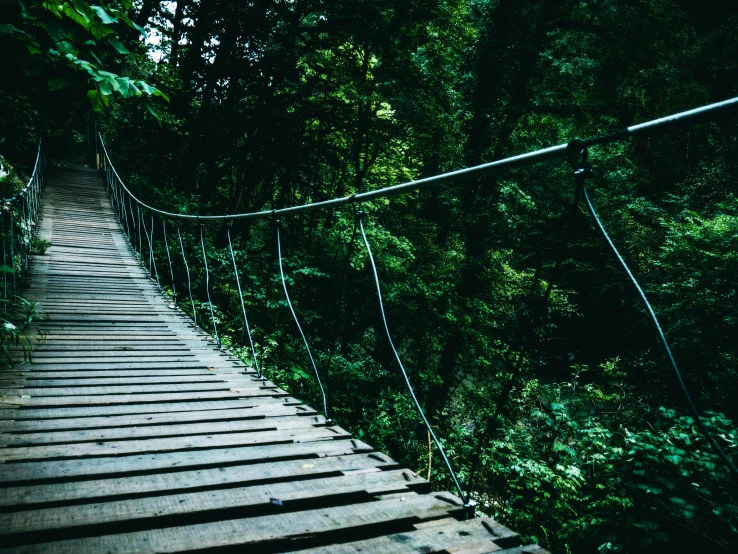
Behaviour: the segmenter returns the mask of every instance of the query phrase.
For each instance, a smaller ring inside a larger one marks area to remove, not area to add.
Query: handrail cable
[[[464,502],[465,506],[470,506],[470,498],[464,492],[453,468],[443,448],[427,418],[421,405],[416,396],[408,375],[405,369],[398,352],[393,342],[388,325],[384,308],[377,268],[369,242],[366,235],[362,220],[363,213],[360,209],[357,213],[359,227],[368,255],[374,280],[380,311],[382,321],[387,339],[404,379],[406,386],[417,411],[440,454],[446,466],[460,497]]]
[[[168,261],[172,286],[173,298],[173,303],[175,307],[177,304],[177,296],[176,285],[173,270],[172,260],[171,258],[166,229],[166,221],[164,218],[162,221],[164,242]]]
[[[153,265],[156,281],[161,291],[162,290],[154,253],[154,248],[155,243],[154,239],[155,225],[154,216],[155,215],[151,214],[151,232],[149,244],[150,244],[150,255]]]
[[[189,296],[191,303],[193,315],[193,320],[196,326],[197,324],[197,313],[194,302],[192,293],[190,272],[189,267],[186,256],[182,238],[179,226],[176,227],[182,256],[185,267],[187,277],[187,281]]]
[[[281,248],[280,231],[281,221],[277,219],[273,221],[276,234],[276,239],[278,259],[281,281],[288,306],[301,336],[316,377],[317,383],[321,392],[323,404],[324,415],[327,423],[332,422],[328,415],[327,402],[326,394],[320,378],[319,373],[307,340],[293,306],[288,291],[283,268]]]
[[[254,368],[260,380],[262,377],[257,360],[254,345],[246,311],[240,281],[230,234],[231,223],[229,222],[227,226],[227,236],[229,249],[234,271],[235,278],[242,312],[254,363]]]
[[[9,292],[7,271],[3,271],[3,299],[7,301],[9,297],[16,294],[19,286],[23,284],[25,275],[29,271],[35,230],[39,218],[40,202],[44,182],[43,175],[45,164],[45,158],[42,151],[42,142],[39,141],[36,155],[31,175],[22,190],[10,198],[0,198],[0,211],[2,215],[0,230],[2,234],[3,250],[3,265],[9,268],[12,278],[12,287]],[[3,311],[7,313],[8,302],[3,302]],[[19,268],[16,267],[16,254],[18,256]],[[8,229],[6,234],[6,211]],[[15,232],[17,225],[19,232]]]
[[[221,346],[221,343],[217,328],[213,305],[211,299],[209,281],[209,270],[207,260],[204,238],[203,225],[199,225],[199,230],[205,273],[205,288],[211,315],[211,320],[216,340],[219,347]]]
[[[196,215],[172,213],[149,206],[137,198],[125,185],[112,164],[101,134],[98,134],[103,153],[116,178],[123,188],[139,206],[171,219],[200,221],[269,218],[286,214],[327,208],[345,204],[358,203],[377,198],[391,196],[438,185],[457,182],[468,178],[491,174],[546,161],[566,157],[570,143],[565,143],[487,163],[442,174],[370,191],[313,203],[299,205],[281,209],[237,214],[207,215]],[[727,100],[631,126],[615,132],[581,141],[585,145],[596,145],[619,141],[632,137],[646,135],[689,124],[694,124],[712,119],[718,114],[738,108],[738,96]]]

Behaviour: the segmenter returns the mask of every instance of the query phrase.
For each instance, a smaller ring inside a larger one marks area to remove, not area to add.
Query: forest
[[[637,123],[738,96],[738,5],[694,0],[209,0],[157,1],[149,0],[0,0],[0,190],[6,198],[21,189],[34,162],[39,139],[49,160],[94,156],[98,130],[121,179],[146,204],[171,212],[203,216],[273,210],[364,192],[618,130]],[[454,490],[450,476],[412,402],[383,327],[370,260],[356,222],[358,209],[375,259],[392,339],[428,419],[477,509],[554,552],[735,552],[738,547],[738,480],[700,431],[641,299],[579,201],[572,166],[561,159],[438,187],[280,218],[281,256],[289,292],[327,395],[330,418],[442,488]],[[590,147],[588,190],[605,226],[653,304],[689,392],[712,438],[738,464],[738,196],[738,117],[733,113],[694,126]],[[150,222],[153,260],[164,292],[207,331],[216,331],[223,345],[300,399],[322,407],[321,391],[282,287],[272,218],[165,225],[171,242],[179,230],[189,269],[173,254],[170,274],[162,218]],[[239,298],[228,242],[231,237],[244,303]],[[200,248],[200,231],[205,237],[209,272],[208,288]],[[242,306],[248,314],[253,350],[243,321]],[[5,262],[3,274],[18,272],[15,262]],[[14,331],[3,328],[2,341],[14,340]]]

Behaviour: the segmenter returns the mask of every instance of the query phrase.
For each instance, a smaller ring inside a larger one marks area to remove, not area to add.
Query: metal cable
[[[611,239],[599,217],[590,199],[585,186],[588,169],[580,168],[575,171],[577,183],[587,208],[598,229],[602,235],[643,302],[654,326],[676,376],[694,420],[702,433],[733,474],[738,475],[738,469],[717,443],[705,425],[690,395],[661,326],[655,313],[643,290],[615,245]]]
[[[321,392],[326,422],[330,423],[331,421],[328,415],[326,394],[315,362],[307,340],[300,324],[293,306],[291,302],[287,287],[283,269],[281,249],[280,228],[280,221],[275,219],[274,224],[276,232],[276,237],[279,267],[282,285],[287,303],[300,334],[302,338],[312,366],[314,370],[317,382]]]
[[[213,306],[211,299],[209,285],[209,270],[207,260],[204,238],[203,226],[201,224],[199,228],[200,234],[200,239],[203,257],[206,278],[205,285],[209,308],[211,315],[211,319],[214,331],[215,337],[219,347],[222,345],[218,334],[216,321]]]
[[[22,250],[22,265],[21,282],[22,284],[26,272],[28,271],[29,265],[28,255],[29,253],[29,244],[30,242],[28,225],[29,227],[28,209],[26,197],[23,197],[20,202],[21,210],[21,230],[22,234],[21,238]]]
[[[147,227],[145,225],[145,218],[142,216],[141,220],[144,233],[146,237],[146,243],[148,244],[149,272],[149,277],[153,276],[153,271],[151,263],[152,258],[151,257],[151,242]]]
[[[197,324],[197,313],[192,295],[190,271],[185,252],[179,226],[176,227],[182,256],[186,271],[189,296],[191,303],[193,315],[193,320],[196,326]]]
[[[202,216],[172,213],[157,209],[143,203],[130,192],[121,181],[122,185],[137,204],[160,215],[175,220],[226,220],[260,218],[266,218],[284,214],[334,207],[340,205],[366,201],[371,199],[391,196],[438,185],[454,183],[469,178],[496,173],[564,157],[568,154],[569,142],[472,167],[462,169],[384,188],[309,204],[294,206],[278,210],[267,210],[259,212]],[[648,135],[674,128],[714,119],[719,115],[731,114],[738,106],[738,97],[730,99],[632,126],[620,131],[592,139],[597,144],[603,144],[641,135]],[[116,176],[117,172],[112,165],[101,135],[97,133],[103,153]]]
[[[152,213],[151,218],[151,232],[149,245],[150,247],[150,259],[153,263],[154,272],[157,284],[161,292],[163,292],[161,285],[157,267],[156,264],[155,256],[153,247],[154,243],[154,235],[155,229],[154,220],[154,216]]]
[[[229,221],[227,228],[227,238],[235,276],[240,303],[242,310],[245,325],[254,362],[254,367],[258,377],[261,378],[262,376],[259,369],[251,332],[247,316],[239,277],[232,244],[230,232],[231,225]]]
[[[135,218],[133,214],[133,210],[130,195],[128,198],[129,209],[131,214],[131,220],[133,227],[134,233],[129,238],[129,242],[134,252],[135,252],[135,234],[137,231],[137,223]]]
[[[7,268],[8,266],[6,254],[6,244],[5,221],[5,211],[3,208],[0,212],[0,217],[2,233],[3,261],[3,265]],[[3,297],[6,301],[8,297],[7,290],[7,270],[3,270],[3,287],[4,295]],[[7,313],[7,301],[3,305],[3,309],[4,313]]]
[[[171,281],[172,285],[173,297],[173,302],[176,307],[177,303],[177,296],[175,280],[173,272],[173,267],[170,252],[170,250],[168,246],[168,242],[166,228],[166,220],[162,220],[164,241],[170,272]]]
[[[12,278],[13,282],[12,293],[15,294],[17,289],[16,286],[15,263],[15,248],[14,241],[15,243],[14,228],[15,223],[13,215],[14,209],[11,203],[9,212],[10,226],[10,247],[12,274]]]
[[[121,205],[125,221],[125,227],[126,237],[130,245],[131,240],[131,236],[129,218],[128,211],[126,208],[125,196],[124,198],[121,194]]]
[[[442,446],[436,436],[416,396],[408,375],[404,367],[392,340],[385,313],[378,274],[373,254],[364,229],[362,218],[362,211],[357,214],[359,223],[359,227],[368,255],[376,288],[380,311],[381,316],[384,328],[388,341],[406,384],[407,388],[418,413],[437,448],[446,466],[460,497],[466,506],[470,505],[468,496],[464,494],[459,481]]]
[[[142,239],[141,232],[141,218],[140,209],[138,205],[136,211],[137,211],[138,229],[138,237],[139,247],[138,251],[141,262],[143,263]]]

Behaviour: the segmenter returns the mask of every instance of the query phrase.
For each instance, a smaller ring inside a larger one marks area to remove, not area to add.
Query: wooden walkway
[[[429,483],[336,426],[326,425],[322,417],[269,381],[262,381],[233,355],[218,350],[209,336],[168,303],[131,252],[116,223],[97,171],[79,169],[58,171],[48,177],[40,235],[54,244],[45,255],[34,258],[27,298],[40,303],[47,318],[39,326],[32,363],[0,371],[0,551],[70,553],[177,552],[221,549],[251,552],[427,552],[537,554],[544,551],[536,546],[520,547],[517,535],[487,518],[465,521],[460,500],[446,492],[432,492]]]

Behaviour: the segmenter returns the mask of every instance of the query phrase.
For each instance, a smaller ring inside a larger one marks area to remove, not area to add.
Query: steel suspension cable
[[[154,244],[154,235],[155,229],[154,220],[154,216],[152,213],[151,218],[151,232],[149,246],[150,244],[150,258],[153,263],[154,272],[157,284],[159,286],[160,292],[162,289],[159,276],[155,258],[153,246]]]
[[[163,234],[165,246],[169,267],[172,286],[173,296],[173,303],[176,307],[177,303],[177,296],[175,278],[174,278],[172,261],[169,248],[168,243],[166,228],[166,220],[162,220],[163,230]]]
[[[133,228],[133,232],[129,238],[129,242],[133,251],[136,252],[135,243],[135,236],[138,231],[137,221],[134,215],[132,204],[130,196],[128,196],[128,203],[130,214],[131,221]]]
[[[582,197],[589,213],[592,217],[598,230],[605,240],[618,261],[621,267],[636,290],[645,307],[650,318],[657,332],[660,342],[664,349],[685,398],[693,419],[704,436],[733,474],[738,476],[738,469],[718,444],[706,426],[690,395],[667,340],[656,315],[645,293],[607,232],[595,209],[586,189],[585,181],[588,176],[588,168],[581,167],[575,170],[577,186],[581,192]]]
[[[121,180],[122,185],[137,204],[171,220],[196,220],[200,222],[207,220],[228,220],[258,218],[272,218],[280,215],[327,208],[401,194],[429,187],[458,182],[465,179],[491,174],[556,159],[561,159],[566,156],[569,144],[564,143],[499,160],[442,174],[348,196],[275,210],[236,214],[206,215],[193,215],[167,212],[145,204],[133,195]],[[715,119],[720,115],[730,115],[738,109],[738,97],[730,99],[632,126],[615,132],[593,138],[582,142],[590,145],[605,144],[639,136],[650,135],[672,129]],[[102,152],[113,172],[119,178],[112,164],[102,137],[97,133]]]
[[[139,247],[138,251],[142,264],[143,262],[142,238],[141,231],[141,218],[140,209],[138,204],[136,208],[137,213],[138,229],[138,237]]]
[[[3,274],[3,299],[8,300],[7,289],[7,269],[8,265],[6,257],[6,243],[5,220],[5,209],[0,210],[0,229],[2,233],[3,262],[4,269]],[[7,311],[7,302],[3,302],[3,310],[5,314]]]
[[[12,204],[9,211],[10,227],[10,253],[12,272],[11,271],[13,284],[12,291],[15,295],[17,288],[16,282],[15,265],[15,237],[14,228],[15,224],[14,219],[14,210]]]
[[[203,225],[199,225],[200,238],[206,278],[205,285],[209,308],[210,308],[211,319],[216,340],[219,347],[222,345],[218,334],[216,320],[215,318],[213,305],[211,300],[209,282],[209,270],[207,260],[204,238]]]
[[[121,194],[121,202],[120,202],[125,222],[125,227],[122,226],[122,228],[126,234],[126,237],[130,245],[131,240],[131,236],[129,220],[128,211],[126,207],[125,197]]]
[[[241,307],[250,347],[254,363],[254,367],[258,377],[262,377],[258,364],[251,332],[248,320],[239,277],[232,244],[230,232],[231,226],[230,221],[227,226],[227,236],[229,249],[233,266],[236,283]]]
[[[153,276],[153,270],[151,262],[152,261],[151,254],[151,242],[148,230],[145,224],[145,216],[142,216],[141,220],[143,229],[146,239],[146,243],[148,244],[149,272],[149,277]]]
[[[196,326],[197,324],[197,313],[194,302],[192,294],[191,285],[191,280],[189,267],[185,253],[185,249],[184,248],[179,226],[176,227],[182,256],[186,271],[189,296],[191,303],[193,315],[193,320]]]
[[[397,363],[400,369],[412,400],[420,417],[439,452],[446,466],[459,495],[466,506],[470,505],[468,496],[464,493],[454,470],[443,448],[427,418],[416,396],[408,375],[392,340],[385,313],[384,306],[377,269],[371,248],[364,228],[362,218],[363,214],[360,210],[357,215],[359,224],[359,228],[368,254],[376,289],[380,312],[386,336]]]
[[[307,340],[293,306],[288,291],[283,268],[281,248],[280,229],[280,220],[275,220],[274,224],[276,236],[278,259],[281,281],[287,303],[302,339],[315,374],[316,378],[322,397],[325,418],[327,422],[332,422],[328,415],[326,392],[322,384],[319,373],[310,348]]]

